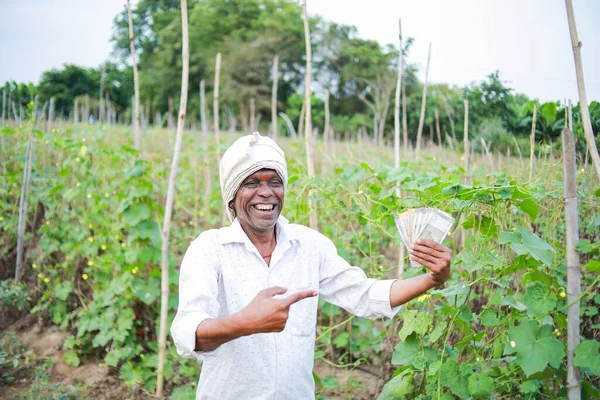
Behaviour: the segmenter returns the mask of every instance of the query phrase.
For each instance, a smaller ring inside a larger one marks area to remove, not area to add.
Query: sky
[[[565,5],[563,0],[343,0],[308,0],[308,12],[337,23],[357,26],[359,37],[376,40],[380,43],[398,45],[398,18],[402,20],[403,38],[411,37],[415,40],[407,61],[420,67],[419,78],[424,80],[429,42],[432,47],[429,82],[463,86],[484,79],[491,73],[499,69],[501,79],[518,92],[541,101],[579,100],[574,64]],[[38,83],[42,72],[70,63],[83,66],[96,67],[111,55],[112,20],[125,6],[126,0],[0,0],[0,83],[9,80]],[[583,43],[582,52],[584,74],[588,101],[600,99],[600,11],[600,0],[573,0],[579,40]]]

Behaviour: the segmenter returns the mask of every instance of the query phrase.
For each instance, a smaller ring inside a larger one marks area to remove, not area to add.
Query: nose
[[[273,192],[271,188],[268,183],[269,182],[264,182],[260,184],[258,189],[257,194],[262,197],[270,197],[273,193]]]

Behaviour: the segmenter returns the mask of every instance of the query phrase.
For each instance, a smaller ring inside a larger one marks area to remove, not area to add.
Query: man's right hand
[[[260,291],[250,303],[243,309],[235,315],[242,330],[244,335],[249,335],[259,333],[280,332],[285,328],[289,314],[289,309],[291,305],[304,299],[316,296],[317,292],[313,290],[305,290],[294,293],[286,297],[282,297],[274,298],[275,296],[285,294],[288,289],[281,287],[275,286]]]

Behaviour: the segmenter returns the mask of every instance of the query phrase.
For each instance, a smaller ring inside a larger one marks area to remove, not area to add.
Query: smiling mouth
[[[273,211],[275,207],[275,205],[273,204],[257,204],[253,206],[256,209],[260,211],[267,212]]]

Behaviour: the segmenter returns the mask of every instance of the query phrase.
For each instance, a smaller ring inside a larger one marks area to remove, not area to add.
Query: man
[[[236,141],[223,155],[220,167],[220,180],[224,204],[232,224],[228,227],[203,232],[189,247],[181,264],[178,312],[170,330],[179,354],[185,357],[195,357],[203,361],[196,399],[314,399],[314,381],[312,375],[318,296],[359,316],[368,318],[393,317],[399,310],[400,305],[447,280],[449,275],[450,249],[431,241],[418,242],[410,251],[412,259],[430,270],[427,274],[404,280],[370,280],[360,268],[352,267],[338,255],[335,246],[328,238],[309,228],[289,223],[281,214],[287,185],[287,169],[284,153],[274,141],[255,132]]]

